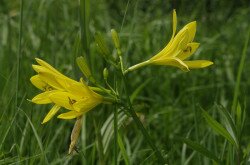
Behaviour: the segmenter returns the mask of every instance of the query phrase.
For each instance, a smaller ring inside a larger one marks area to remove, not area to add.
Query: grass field
[[[89,0],[68,1],[64,0],[30,0],[0,0],[0,7],[0,164],[85,164],[89,165],[99,164],[104,165],[115,164],[138,164],[201,165],[220,164],[231,165],[250,164],[250,110],[250,80],[248,75],[250,71],[250,50],[249,46],[250,30],[250,3],[246,0],[235,0],[229,1],[223,0],[203,1],[175,0],[169,1],[153,0],[129,0],[125,1]],[[78,80],[83,76],[76,63],[76,58],[83,55],[86,57],[95,79],[103,86],[107,88],[103,76],[103,68],[107,68],[109,72],[108,82],[119,92],[119,98],[125,102],[125,106],[106,104],[101,104],[86,114],[83,118],[80,136],[77,145],[77,153],[68,155],[68,150],[70,143],[70,135],[76,120],[60,120],[55,117],[46,124],[40,124],[52,105],[37,105],[29,101],[40,91],[30,83],[30,79],[35,73],[31,65],[36,63],[35,58],[42,58],[68,77]],[[127,73],[125,80],[115,68],[105,61],[99,50],[95,39],[96,34],[102,35],[112,56],[117,58],[117,51],[112,41],[111,29],[116,29],[119,35],[123,62],[125,68],[146,60],[159,52],[170,40],[172,33],[172,9],[176,9],[178,17],[178,31],[189,22],[196,20],[198,25],[195,40],[201,45],[190,59],[203,59],[215,62],[207,68],[184,72],[178,68],[165,66],[149,66]],[[139,118],[132,115],[135,110]]]

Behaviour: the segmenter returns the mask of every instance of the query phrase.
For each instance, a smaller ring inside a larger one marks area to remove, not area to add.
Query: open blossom
[[[52,108],[49,112],[44,119],[42,123],[49,121],[58,111],[62,106],[70,112],[63,113],[58,116],[58,118],[63,119],[71,119],[76,118],[82,115],[92,109],[99,104],[103,102],[103,97],[90,89],[82,79],[80,83],[71,79],[62,74],[50,65],[44,61],[40,59],[36,58],[36,60],[39,65],[32,65],[33,69],[38,73],[30,79],[33,85],[43,91],[43,92],[35,96],[31,101],[37,104],[50,104],[50,103],[54,104]]]
[[[186,25],[176,34],[177,20],[176,12],[174,9],[173,14],[173,31],[172,36],[169,42],[164,49],[148,60],[133,66],[128,69],[127,71],[131,71],[146,65],[152,64],[157,65],[165,65],[177,67],[183,70],[184,71],[188,71],[191,69],[199,68],[203,68],[209,66],[213,64],[213,62],[206,60],[185,60],[188,58],[196,51],[199,46],[199,43],[195,42],[193,42],[195,36],[196,30],[196,21],[191,22]]]

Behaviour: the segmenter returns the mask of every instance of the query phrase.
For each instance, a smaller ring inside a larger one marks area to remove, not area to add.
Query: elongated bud
[[[118,34],[115,29],[112,29],[111,32],[112,39],[115,46],[117,50],[117,54],[120,56],[121,56],[120,43],[119,37]]]
[[[107,80],[108,76],[109,72],[108,74],[108,69],[106,68],[104,68],[103,73],[104,80]]]
[[[82,57],[77,57],[76,60],[78,66],[86,78],[93,82],[94,81],[95,81],[92,75],[88,65],[85,57],[81,56]]]
[[[120,43],[119,39],[118,34],[115,29],[112,29],[111,32],[112,38],[116,48],[120,48]]]
[[[108,59],[109,55],[110,57],[110,52],[108,48],[102,35],[98,32],[95,34],[95,41],[97,45],[97,48],[98,46],[100,53],[105,57],[103,58]]]
[[[80,134],[82,122],[82,116],[78,117],[76,121],[73,129],[71,135],[71,142],[69,148],[68,154],[72,154],[74,150],[75,152],[76,148],[76,145]]]

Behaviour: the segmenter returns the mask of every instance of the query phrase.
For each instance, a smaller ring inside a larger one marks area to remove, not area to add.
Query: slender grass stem
[[[23,20],[23,0],[20,0],[21,5],[20,8],[20,17],[19,32],[19,37],[18,48],[17,61],[16,68],[17,66],[16,75],[16,87],[15,102],[15,108],[19,109],[18,108],[18,99],[19,87],[19,83],[20,67],[21,52],[22,40],[22,36]]]
[[[236,83],[234,91],[233,101],[232,106],[232,108],[231,113],[233,117],[234,115],[236,110],[238,97],[239,93],[240,87],[241,78],[243,70],[246,57],[247,51],[250,35],[250,30],[249,28],[247,35],[244,45],[241,56],[240,63],[238,69]]]
[[[117,109],[117,104],[115,104],[114,107],[114,161],[115,163],[113,164],[117,165],[118,161],[118,152],[117,148],[118,140],[118,128],[117,117],[118,119],[117,114],[118,114]]]
[[[128,110],[133,119],[138,127],[142,133],[147,142],[153,150],[155,153],[158,159],[158,161],[164,164],[166,162],[164,158],[156,146],[153,142],[150,136],[147,131],[144,127],[140,120],[136,114],[134,109],[133,108],[132,104],[130,100],[130,96],[128,95],[127,88],[126,78],[122,73],[122,78],[124,85],[125,94],[127,99],[127,101],[129,105]]]

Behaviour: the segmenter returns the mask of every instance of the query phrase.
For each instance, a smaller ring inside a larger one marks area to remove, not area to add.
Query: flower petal
[[[158,65],[165,65],[177,67],[183,70],[184,71],[189,71],[189,69],[187,65],[181,60],[177,58],[167,58],[169,59],[157,60],[153,61],[153,64]]]
[[[175,8],[173,11],[173,21],[172,19],[173,23],[172,21],[173,25],[172,29],[173,27],[173,32],[172,37],[173,39],[176,32],[177,24],[177,16]]]
[[[59,111],[60,107],[61,106],[54,105],[52,108],[45,117],[43,121],[42,120],[42,124],[46,123],[47,122]]]
[[[58,91],[54,93],[50,95],[49,94],[49,99],[50,97],[51,101],[58,105],[70,110],[74,110],[73,106],[72,105],[76,102],[81,99],[81,98],[67,92],[64,92]]]
[[[62,77],[56,77],[56,80],[63,88],[71,93],[73,93],[79,96],[83,96],[87,94],[91,90],[89,90],[87,85],[81,83],[71,79],[67,78],[66,79]]]
[[[178,55],[178,58],[182,60],[186,59],[192,55],[197,49],[199,47],[199,43],[193,42],[188,44],[187,45],[185,49],[184,49],[180,55]]]
[[[32,76],[30,79],[31,83],[36,87],[39,89],[44,91],[46,87],[48,84],[46,82],[42,81],[42,80],[39,75],[34,75],[36,76]]]
[[[42,80],[54,88],[60,90],[64,90],[64,89],[56,79],[56,75],[52,74],[54,73],[48,72],[40,72],[39,75]]]
[[[188,32],[189,40],[187,41],[192,42],[195,36],[196,32],[196,21],[194,21],[189,23],[184,27],[187,27],[188,28]]]
[[[195,60],[193,61],[183,61],[188,67],[192,69],[201,68],[207,67],[213,64],[213,62],[206,60]]]
[[[96,106],[101,103],[101,100],[99,100],[92,98],[86,98],[82,99],[77,102],[73,105],[74,109],[79,112],[83,112],[85,113],[92,109]]]
[[[179,47],[180,42],[182,41],[186,43],[188,43],[185,41],[188,41],[188,30],[186,27],[184,30],[184,28],[176,35],[171,43],[167,43],[169,44],[162,50],[157,54],[150,59],[151,61],[154,60],[162,59],[167,58],[171,58],[175,56],[177,51],[178,51],[178,48],[181,48],[181,44]]]
[[[40,104],[47,104],[52,103],[51,99],[49,97],[50,94],[55,93],[55,90],[51,90],[53,91],[46,91],[37,95],[31,100],[33,103]]]
[[[58,73],[56,74],[61,74],[62,76],[62,74],[49,64],[46,62],[38,58],[35,58],[37,62],[37,63],[46,68],[52,71],[53,72]]]
[[[57,116],[57,118],[64,119],[73,119],[78,117],[82,115],[83,113],[82,112],[70,111],[70,112],[59,114],[61,115]]]

